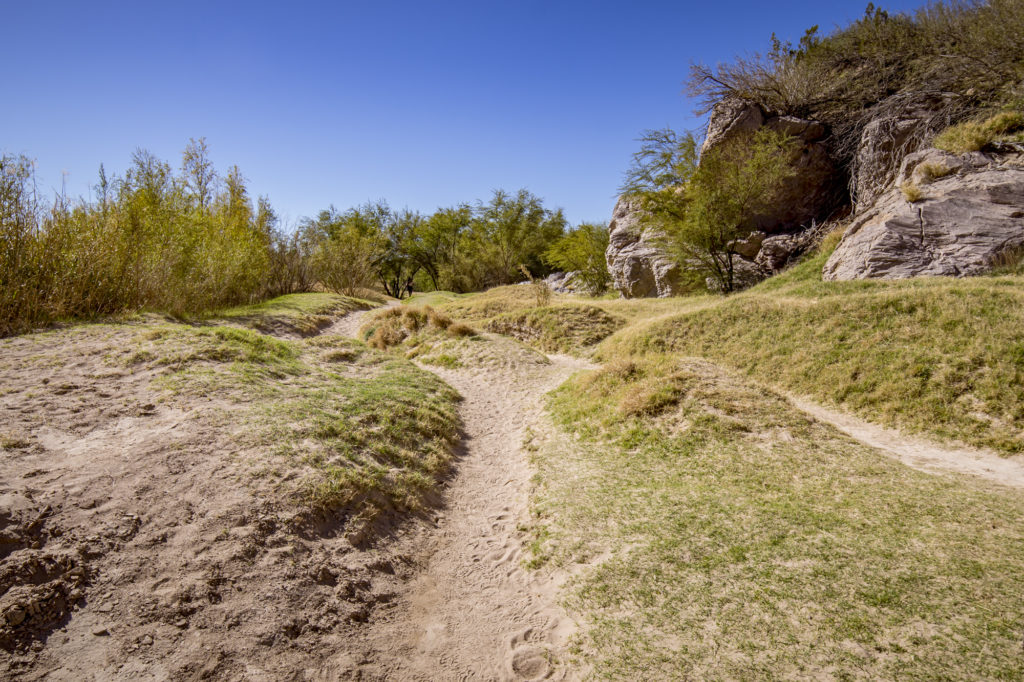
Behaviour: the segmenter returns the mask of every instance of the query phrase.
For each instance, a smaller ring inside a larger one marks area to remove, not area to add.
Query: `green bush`
[[[0,158],[0,335],[7,335],[60,318],[87,318],[141,309],[153,309],[179,314],[199,312],[310,287],[309,279],[301,264],[300,244],[277,231],[276,218],[267,200],[261,197],[254,208],[240,171],[235,167],[221,180],[207,159],[205,140],[192,141],[184,153],[181,173],[175,174],[167,163],[140,149],[133,156],[131,167],[123,178],[108,178],[101,165],[96,202],[72,202],[62,196],[48,206],[35,193],[32,166],[28,158],[6,155]]]

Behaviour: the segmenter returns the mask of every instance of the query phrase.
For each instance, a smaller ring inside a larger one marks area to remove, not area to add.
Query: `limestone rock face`
[[[804,227],[822,212],[831,199],[836,176],[824,139],[828,132],[821,123],[789,116],[767,116],[757,105],[737,99],[725,99],[714,107],[701,151],[702,155],[738,136],[750,134],[763,127],[797,138],[800,142],[794,150],[792,161],[798,172],[780,191],[768,212],[750,218],[751,235],[735,244],[742,261],[737,267],[737,288],[743,288],[759,281],[789,261],[804,245],[804,241],[789,234]],[[638,208],[627,199],[620,199],[614,210],[606,258],[615,288],[625,297],[664,297],[679,293],[682,289],[679,266],[664,254],[658,243],[659,235],[656,230],[641,230]],[[770,256],[761,257],[765,244],[769,244]]]
[[[897,181],[909,180],[918,184],[923,192],[923,199],[909,203],[899,189],[893,188],[881,195],[873,207],[855,220],[824,267],[824,280],[843,280],[872,278],[897,279],[918,276],[965,276],[986,273],[999,253],[1024,246],[1024,160],[1020,157],[994,157],[979,153],[960,156],[931,149],[906,156],[897,175]]]
[[[739,134],[751,134],[764,125],[764,116],[760,108],[755,104],[734,98],[726,98],[714,105],[709,120],[704,141],[700,151],[701,155]]]
[[[609,228],[609,245],[606,252],[606,260],[614,286],[625,298],[652,297],[667,297],[680,292],[679,267],[656,244],[658,237],[656,232],[642,230],[640,224],[641,214],[635,203],[623,198],[617,202]]]
[[[764,127],[795,138],[801,142],[793,152],[792,162],[798,171],[780,190],[777,196],[771,203],[773,209],[751,217],[751,228],[768,234],[788,230],[807,223],[819,215],[831,199],[836,176],[835,169],[823,139],[828,131],[820,122],[789,116],[766,116],[756,104],[730,98],[717,103],[712,111],[701,153],[705,154],[739,135],[750,134]]]
[[[896,173],[904,156],[914,151],[925,134],[943,127],[949,123],[941,114],[948,104],[950,96],[939,94],[925,97],[917,96],[903,104],[898,99],[904,95],[892,97],[881,109],[886,112],[868,123],[863,130],[854,162],[853,193],[856,213],[861,213],[871,208],[875,202],[893,183]]]
[[[568,272],[556,272],[547,276],[544,281],[553,292],[558,293],[576,293],[579,288],[575,280],[578,271],[572,271]]]

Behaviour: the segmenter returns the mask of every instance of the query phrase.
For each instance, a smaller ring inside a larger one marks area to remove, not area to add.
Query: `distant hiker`
[[[406,287],[406,290],[407,298],[412,296],[413,292],[413,286],[412,282],[409,282]]]

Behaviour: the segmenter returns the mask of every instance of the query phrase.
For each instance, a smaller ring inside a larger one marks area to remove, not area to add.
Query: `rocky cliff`
[[[978,152],[958,156],[932,148],[906,156],[902,163],[894,185],[880,195],[871,207],[856,218],[823,268],[823,279],[830,280],[876,278],[895,279],[919,276],[965,276],[985,273],[1001,255],[1024,246],[1024,154],[997,155]]]
[[[840,177],[830,158],[826,141],[827,131],[820,123],[788,116],[767,116],[757,105],[732,99],[722,101],[714,107],[701,151],[702,155],[740,134],[748,134],[764,126],[798,139],[792,160],[798,171],[781,189],[771,211],[750,217],[751,234],[736,250],[741,256],[736,269],[741,283],[747,287],[786,266],[808,244],[806,228],[823,215],[834,202],[835,190]],[[658,246],[658,231],[641,228],[641,216],[636,203],[622,197],[614,208],[606,259],[616,289],[626,298],[674,295],[679,292],[682,281],[678,265]]]
[[[648,297],[666,297],[679,293],[681,286],[679,266],[656,244],[660,235],[655,231],[641,228],[642,213],[637,204],[621,197],[615,206],[609,228],[609,245],[606,252],[606,259],[614,288],[627,298]]]
[[[742,285],[748,286],[787,267],[817,243],[823,231],[822,220],[845,203],[854,219],[823,271],[824,279],[899,278],[926,275],[973,275],[989,270],[1000,255],[1024,245],[1024,151],[1020,146],[956,156],[927,146],[936,133],[950,124],[957,108],[950,93],[901,94],[877,104],[872,117],[853,140],[855,146],[845,165],[833,160],[837,153],[828,130],[819,122],[787,116],[772,116],[754,104],[734,99],[723,100],[713,108],[701,154],[734,137],[766,127],[795,137],[801,142],[793,160],[799,172],[782,188],[771,212],[751,217],[751,235],[734,245]],[[616,287],[625,297],[664,296],[678,293],[680,271],[657,245],[657,236],[641,231],[634,203],[620,199],[615,208],[606,258]]]

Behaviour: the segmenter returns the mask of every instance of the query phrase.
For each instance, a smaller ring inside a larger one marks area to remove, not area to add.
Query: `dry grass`
[[[923,191],[917,184],[907,181],[900,184],[900,189],[905,199],[909,202],[914,203],[926,198]]]
[[[245,424],[244,435],[236,444],[251,474],[307,513],[320,512],[344,520],[348,530],[361,535],[380,515],[409,513],[434,500],[458,437],[457,394],[443,382],[405,360],[367,348],[363,343],[333,336],[294,341],[279,339],[249,329],[165,324],[113,328],[126,337],[122,356],[110,360],[126,363],[136,371],[156,371],[156,384],[180,400],[217,399],[236,404],[231,421]]]
[[[549,402],[558,425],[573,437],[538,434],[528,443],[539,471],[532,507],[532,565],[557,564],[577,576],[568,585],[564,602],[583,627],[575,642],[575,655],[593,679],[1014,679],[1024,674],[1020,645],[1024,608],[1024,506],[1018,494],[987,490],[968,480],[933,476],[911,470],[801,414],[780,397],[733,378],[707,363],[660,355],[645,361],[620,360],[600,371],[578,376],[554,393]]]
[[[1004,111],[982,120],[969,121],[949,127],[936,137],[933,144],[936,148],[959,154],[983,150],[985,146],[997,141],[1005,141],[1016,140],[1018,136],[1012,134],[1024,131],[1024,113],[1013,111]]]
[[[489,331],[505,334],[549,352],[585,353],[595,345],[626,324],[624,319],[607,312],[597,305],[580,305],[576,304],[534,308],[498,315],[486,321],[483,326]]]
[[[953,169],[941,163],[925,163],[917,167],[916,171],[919,172],[922,178],[926,182],[931,182],[935,180],[940,179],[949,175],[953,172]]]
[[[394,306],[380,311],[369,318],[360,331],[361,336],[374,348],[384,350],[407,343],[415,345],[421,342],[427,335],[445,335],[453,337],[466,337],[476,335],[476,331],[465,324],[455,323],[447,316],[429,307],[403,306]]]

